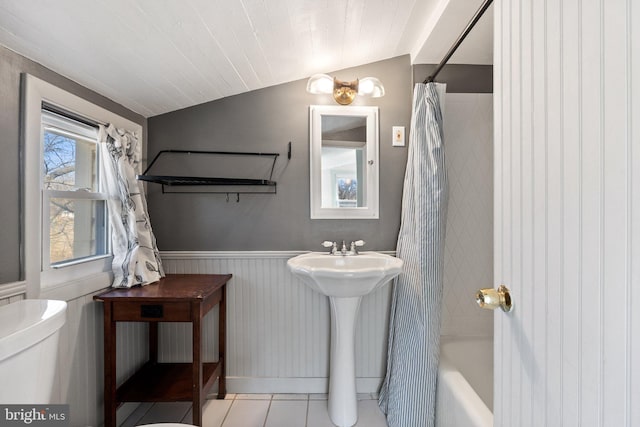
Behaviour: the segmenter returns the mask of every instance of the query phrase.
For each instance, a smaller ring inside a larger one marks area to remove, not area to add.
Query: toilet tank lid
[[[51,300],[25,299],[0,307],[0,361],[12,356],[43,340],[61,328],[66,319],[66,309],[67,305],[65,301]]]

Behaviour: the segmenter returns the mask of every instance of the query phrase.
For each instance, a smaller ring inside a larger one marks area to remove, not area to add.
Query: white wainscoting
[[[53,403],[66,403],[70,405],[70,426],[99,426],[103,423],[103,314],[102,303],[93,301],[93,296],[104,291],[100,291],[68,299],[67,314],[66,321],[60,332],[60,341],[56,376],[54,386]],[[122,322],[117,324],[117,380],[120,385],[148,359],[148,327],[142,323],[128,323]],[[118,409],[118,420],[124,420],[135,408],[137,404],[126,404]],[[11,297],[0,299],[0,306],[25,299],[25,294],[19,294]]]
[[[97,426],[103,423],[103,314],[102,303],[93,301],[93,296],[103,291],[99,291],[94,293],[68,300],[67,320],[61,331],[55,391],[60,403],[68,403],[70,407],[70,426]],[[117,381],[120,385],[148,359],[148,329],[144,323],[128,323],[122,322],[117,324]],[[128,405],[119,409],[119,419],[124,419],[134,406]]]
[[[0,299],[0,306],[2,306],[15,302],[25,299],[26,299],[26,294],[22,293],[18,294],[17,294]]]
[[[235,393],[324,393],[328,390],[330,322],[328,298],[312,291],[288,271],[285,261],[301,252],[161,252],[165,273],[234,274],[227,288],[227,363],[228,391]],[[359,392],[377,392],[385,369],[387,331],[391,286],[386,286],[362,299],[356,335],[356,372]],[[187,324],[161,324],[159,358],[163,361],[189,361],[191,357],[191,332]],[[214,361],[217,356],[217,308],[205,320],[205,359]]]

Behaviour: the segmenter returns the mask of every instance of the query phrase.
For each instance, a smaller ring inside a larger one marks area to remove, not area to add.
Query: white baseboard
[[[329,378],[314,378],[310,377],[300,378],[282,378],[250,377],[226,377],[227,393],[266,394],[296,394],[305,393],[322,394],[328,392]],[[356,387],[358,393],[377,393],[384,378],[356,378]]]

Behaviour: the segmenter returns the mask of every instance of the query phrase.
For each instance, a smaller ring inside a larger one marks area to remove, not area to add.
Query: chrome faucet
[[[341,255],[345,256],[349,253],[348,252],[344,239],[342,242],[342,246],[340,251],[341,253]]]
[[[357,247],[362,247],[365,243],[363,240],[351,241],[349,249],[348,250],[345,241],[342,241],[341,249],[339,251],[338,247],[337,242],[325,241],[321,244],[327,248],[331,248],[329,252],[330,255],[351,256],[358,255]]]

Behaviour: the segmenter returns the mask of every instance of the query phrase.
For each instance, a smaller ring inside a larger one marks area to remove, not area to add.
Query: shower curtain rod
[[[435,70],[430,76],[425,79],[423,83],[428,83],[433,82],[435,78],[464,40],[489,7],[493,0],[485,0],[468,24],[467,26],[446,54]]]

